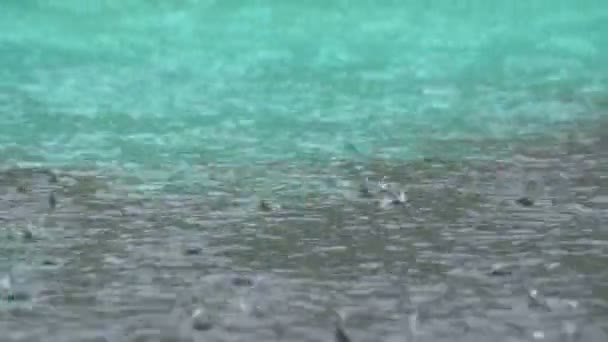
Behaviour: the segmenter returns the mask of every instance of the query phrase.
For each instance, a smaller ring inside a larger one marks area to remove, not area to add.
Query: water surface
[[[491,4],[472,0],[441,4],[436,1],[345,1],[296,3],[281,1],[5,1],[0,7],[0,227],[0,330],[7,341],[332,341],[339,312],[351,341],[607,341],[608,301],[606,263],[607,161],[608,53],[608,8],[602,1],[539,1],[529,4]],[[407,203],[392,204],[383,184],[406,193]],[[360,191],[367,178],[371,193]]]

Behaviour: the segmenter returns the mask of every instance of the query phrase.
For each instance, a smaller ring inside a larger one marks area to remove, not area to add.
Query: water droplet
[[[533,338],[537,340],[542,339],[546,338],[545,337],[545,336],[544,332],[540,331],[535,331],[533,334]]]
[[[534,307],[541,308],[546,310],[550,310],[549,306],[547,305],[546,301],[539,293],[536,289],[531,289],[528,293],[528,297],[529,307]]]
[[[197,255],[201,254],[202,250],[200,247],[188,247],[184,250],[184,254],[187,255]]]
[[[33,234],[30,229],[25,228],[22,233],[23,234],[23,238],[28,241],[33,239]]]
[[[530,207],[534,205],[534,201],[527,197],[523,197],[516,200],[516,202],[522,206],[526,207]]]
[[[51,192],[49,196],[49,201],[48,199],[49,205],[49,207],[52,211],[53,210],[56,208],[57,201],[54,192]]]
[[[571,322],[563,322],[563,330],[565,334],[569,336],[573,336],[576,332],[577,331],[577,327],[575,323]]]
[[[268,212],[272,211],[272,208],[269,202],[265,200],[260,200],[258,204],[258,208],[262,211]]]
[[[201,331],[207,331],[213,328],[213,324],[211,320],[209,315],[202,309],[199,308],[194,311],[192,315],[192,327],[194,330]]]
[[[334,337],[336,342],[350,342],[351,340],[346,333],[343,328],[339,325],[337,325],[335,329],[335,332]]]
[[[237,276],[232,279],[232,284],[235,286],[253,286],[254,283],[252,279],[247,277],[243,277]]]
[[[507,276],[512,274],[512,271],[502,266],[498,265],[494,265],[492,268],[492,270],[490,273],[490,275],[495,276]]]

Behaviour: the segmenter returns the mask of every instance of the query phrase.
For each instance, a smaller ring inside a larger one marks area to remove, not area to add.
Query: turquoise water
[[[481,0],[441,1],[144,1],[30,1],[2,1],[0,20],[0,162],[14,164],[119,166],[142,170],[220,163],[238,165],[277,160],[292,162],[312,159],[349,158],[355,153],[369,157],[414,158],[431,154],[472,153],[470,146],[459,147],[458,141],[507,141],[526,133],[551,133],[553,125],[601,116],[608,90],[608,6],[605,1],[542,1],[493,4]]]

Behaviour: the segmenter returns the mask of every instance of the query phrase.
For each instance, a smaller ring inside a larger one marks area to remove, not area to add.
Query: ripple
[[[588,17],[583,0],[580,14],[561,19],[535,8],[494,5],[470,18],[471,8],[452,8],[463,16],[449,17],[418,4],[411,19],[399,6],[341,8],[334,12],[290,4],[256,7],[207,2],[168,2],[155,10],[137,1],[109,2],[85,8],[72,1],[64,4],[10,5],[0,15],[0,60],[8,67],[0,73],[0,239],[0,330],[9,341],[39,340],[84,341],[231,341],[239,340],[330,341],[338,328],[353,341],[605,341],[608,302],[606,174],[606,91],[603,61],[602,12]],[[519,33],[506,32],[510,18],[532,23]],[[23,16],[28,7],[54,9],[47,17],[34,10]],[[578,35],[564,33],[569,24]]]

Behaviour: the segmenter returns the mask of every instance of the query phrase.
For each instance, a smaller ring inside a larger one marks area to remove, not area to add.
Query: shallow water
[[[54,177],[44,170],[14,169],[2,172],[0,216],[4,225],[3,250],[5,275],[11,274],[12,288],[4,290],[0,326],[10,341],[236,341],[240,340],[331,341],[337,312],[345,316],[344,329],[353,341],[605,341],[608,302],[606,263],[607,250],[606,137],[603,128],[569,132],[578,139],[542,145],[536,140],[520,145],[514,157],[498,161],[474,159],[456,161],[433,159],[406,162],[371,160],[363,166],[342,160],[326,167],[291,168],[278,165],[285,177],[272,181],[275,189],[265,197],[270,210],[259,207],[259,197],[237,183],[223,182],[198,193],[179,191],[137,192],[107,177],[92,177],[88,171],[53,170]],[[407,191],[408,203],[382,206],[382,194],[360,194],[361,175],[396,184]],[[542,193],[524,186],[526,180],[543,181]],[[208,168],[209,179],[230,171],[218,165],[216,169]],[[535,201],[529,208],[515,202],[524,195]],[[50,192],[56,193],[57,206],[51,211],[47,200]],[[202,309],[196,324],[190,316]]]
[[[96,1],[5,1],[0,7],[0,119],[0,340],[13,341],[332,341],[339,321],[351,341],[608,341],[607,237],[608,70],[602,61],[608,60],[608,7],[601,1],[539,1],[529,5],[494,5],[472,0],[443,5],[433,1],[375,2],[357,1],[292,3],[272,1]],[[382,188],[403,190],[408,200],[400,204]]]

